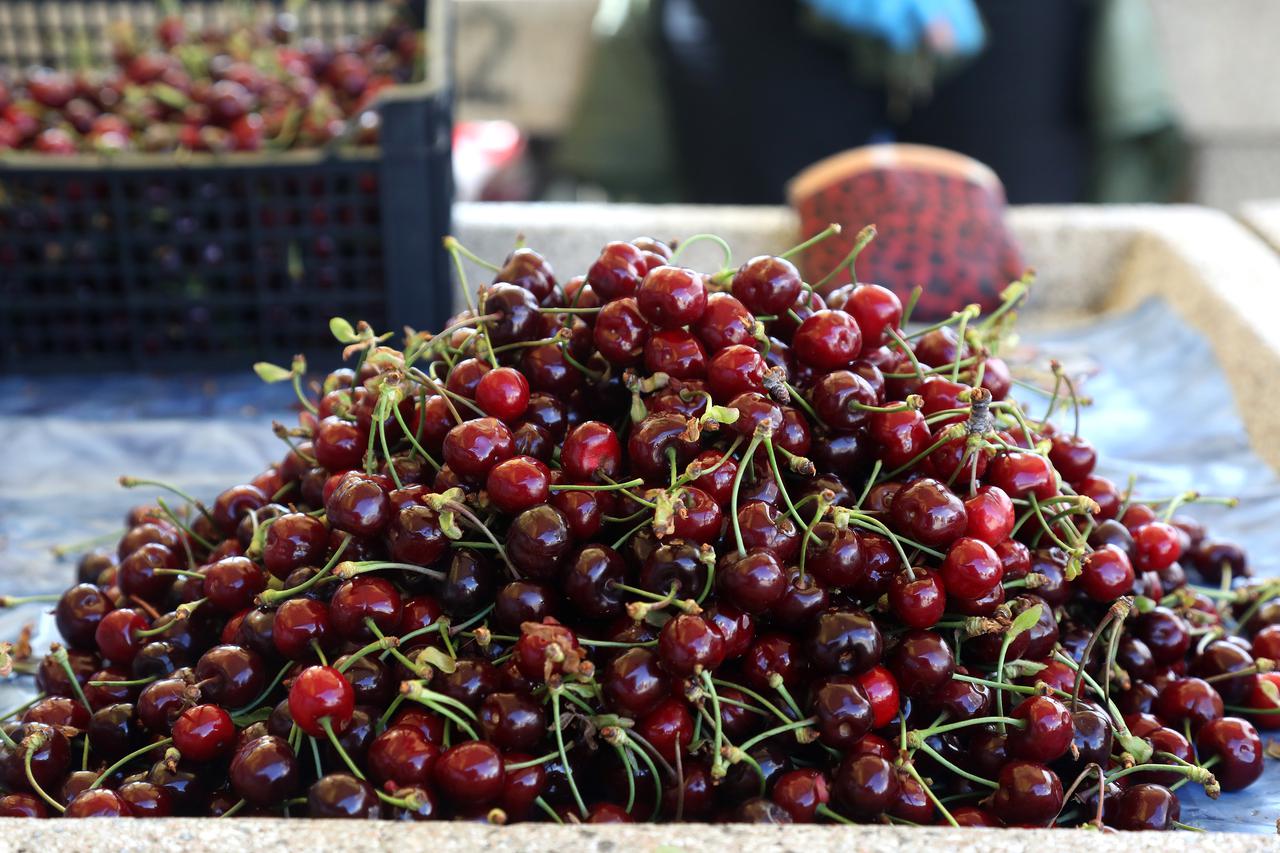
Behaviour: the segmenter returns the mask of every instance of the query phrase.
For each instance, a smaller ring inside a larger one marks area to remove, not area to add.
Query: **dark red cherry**
[[[391,782],[397,786],[430,785],[435,764],[440,754],[440,748],[426,737],[418,727],[397,723],[375,737],[371,743],[367,755],[369,774],[374,781],[380,784]]]
[[[263,547],[262,558],[264,567],[276,577],[283,578],[296,569],[305,566],[322,564],[328,545],[329,530],[321,520],[303,513],[289,513],[274,520],[267,529]]]
[[[265,572],[250,560],[244,557],[228,557],[214,563],[204,572],[203,591],[210,604],[226,613],[237,613],[252,605],[256,596],[266,588],[268,578]]]
[[[954,656],[950,647],[942,637],[932,631],[912,630],[902,636],[890,655],[889,668],[903,693],[912,697],[926,697],[934,693],[950,680],[955,670]]]
[[[669,680],[658,664],[658,656],[647,648],[632,648],[623,652],[609,662],[600,679],[606,701],[610,707],[627,717],[637,719],[651,712],[669,692]]]
[[[734,275],[731,284],[732,294],[750,311],[756,314],[777,315],[785,312],[801,293],[802,280],[798,270],[789,260],[774,256],[757,256],[744,263]]]
[[[785,592],[786,576],[778,560],[771,551],[754,550],[741,557],[737,552],[732,552],[721,559],[717,571],[716,581],[721,592],[731,604],[749,613],[756,614],[764,612],[779,600]]]
[[[809,365],[820,370],[832,370],[846,367],[858,357],[862,348],[862,334],[854,317],[843,311],[819,310],[803,321],[792,337],[792,348],[797,358]]]
[[[295,793],[299,783],[299,772],[296,756],[283,738],[268,735],[259,737],[240,748],[231,762],[229,776],[234,792],[251,804],[258,806],[271,806],[281,802]]]
[[[737,298],[728,293],[719,292],[708,295],[706,308],[700,320],[691,328],[709,353],[715,353],[735,345],[750,345],[754,341],[755,329],[755,317]]]
[[[1033,494],[1039,501],[1045,501],[1058,493],[1057,479],[1052,465],[1047,457],[1028,451],[1010,451],[999,454],[990,462],[987,473],[988,483],[999,487],[1012,498],[1024,499]]]
[[[822,743],[835,749],[846,750],[851,748],[872,728],[874,721],[874,712],[872,704],[856,678],[841,675],[831,677],[814,685],[812,690],[810,704],[817,721],[817,727]]]
[[[999,775],[998,787],[992,799],[991,807],[995,814],[1009,826],[1049,826],[1057,816],[1063,806],[1063,791],[1061,782],[1052,771],[1040,764],[1018,760],[1005,764]]]
[[[478,711],[483,737],[506,752],[528,750],[537,747],[546,735],[548,720],[544,707],[527,694],[510,692],[498,692],[485,697]]]
[[[258,696],[266,685],[266,675],[265,666],[260,656],[251,650],[235,645],[219,645],[211,648],[201,656],[194,670],[196,680],[202,683],[201,689],[204,699],[224,707],[235,709],[243,707]]]
[[[659,329],[674,329],[696,323],[706,310],[707,292],[703,275],[693,270],[674,266],[662,265],[648,271],[638,290],[636,298],[639,310],[647,320]]]
[[[985,542],[977,538],[963,537],[954,541],[948,551],[941,568],[941,575],[948,594],[964,599],[976,599],[987,594],[1002,581],[1003,573],[1002,566],[997,553]]]
[[[1060,433],[1053,436],[1048,458],[1064,481],[1075,483],[1080,481],[1092,474],[1097,458],[1096,450],[1088,440],[1068,433]]]
[[[638,362],[641,358],[650,333],[650,327],[634,298],[626,297],[606,304],[597,315],[593,333],[593,342],[600,355],[613,364],[628,365]]]
[[[1010,752],[1017,758],[1044,763],[1053,761],[1066,753],[1072,742],[1074,731],[1072,716],[1065,706],[1056,699],[1045,696],[1032,696],[1023,701],[1013,709],[1010,715],[1027,723],[1024,728],[1008,728],[1008,741]]]
[[[860,754],[849,752],[844,758],[833,777],[833,792],[841,811],[861,820],[873,820],[888,810],[896,800],[899,788],[897,771],[890,762],[879,756],[870,754]]]
[[[499,463],[490,470],[486,482],[486,490],[491,500],[498,509],[509,514],[514,514],[545,502],[550,496],[551,471],[542,461],[528,457],[516,456]]]
[[[63,816],[69,818],[133,817],[128,804],[118,792],[104,788],[97,788],[83,791],[69,802]]]
[[[930,569],[918,566],[909,572],[904,569],[893,575],[888,586],[889,604],[894,614],[905,624],[914,628],[926,628],[938,623],[946,608],[947,598],[943,581],[938,573]]]
[[[1168,831],[1174,828],[1181,815],[1180,803],[1176,795],[1164,786],[1147,783],[1139,783],[1126,788],[1121,794],[1107,823],[1117,829],[1128,831]]]
[[[669,620],[662,628],[659,636],[658,653],[663,666],[668,672],[680,676],[689,676],[700,670],[715,670],[723,662],[725,653],[724,640],[716,626],[698,615],[681,613]]]
[[[515,565],[531,577],[544,579],[556,576],[562,561],[568,556],[573,544],[567,521],[561,512],[547,503],[522,511],[512,523],[507,532],[506,549],[508,556]]]
[[[59,599],[54,611],[55,619],[59,632],[69,645],[76,648],[94,648],[95,633],[102,620],[113,608],[111,601],[98,587],[88,583],[82,583],[68,589]]]
[[[670,329],[653,333],[645,345],[644,356],[645,369],[651,373],[660,372],[677,379],[690,380],[702,378],[706,374],[707,357],[702,345],[692,333],[682,329]]]
[[[738,344],[716,351],[708,363],[706,374],[707,387],[716,400],[723,403],[745,392],[764,392],[764,376],[769,368],[764,359],[754,347]]]
[[[1224,710],[1223,699],[1211,684],[1199,678],[1182,678],[1170,682],[1163,687],[1155,704],[1156,712],[1166,725],[1181,731],[1185,722],[1190,723],[1192,731],[1197,731],[1205,724],[1223,716]]]
[[[1003,490],[995,486],[985,485],[980,487],[976,494],[964,501],[967,520],[965,535],[978,539],[995,548],[1008,539],[1015,522],[1014,506],[1009,497]]]
[[[453,427],[445,437],[443,444],[443,455],[445,463],[461,476],[479,480],[484,478],[490,469],[498,463],[514,455],[514,443],[510,430],[498,419],[486,417],[464,422]]]
[[[869,419],[869,435],[879,447],[884,465],[891,470],[908,464],[932,445],[933,440],[923,414],[916,410],[872,413]]]
[[[452,802],[460,806],[472,806],[485,805],[496,801],[503,793],[505,777],[502,755],[494,745],[485,741],[465,741],[454,746],[442,753],[437,760],[433,772],[436,790],[440,791]]]
[[[863,335],[863,352],[883,346],[889,339],[889,331],[898,329],[902,321],[903,309],[900,301],[894,292],[882,286],[873,284],[858,284],[852,290],[842,308],[854,317]]]
[[[609,242],[602,250],[601,254],[588,270],[586,282],[601,299],[611,301],[632,295],[639,286],[647,268],[641,249],[629,243],[619,242]]]
[[[329,622],[339,635],[346,639],[367,642],[375,638],[373,631],[368,627],[367,620],[371,620],[382,633],[393,633],[400,622],[402,611],[402,599],[396,587],[385,579],[365,574],[343,582],[334,593],[329,604]]]
[[[811,664],[820,671],[832,674],[858,674],[880,662],[883,646],[882,634],[875,622],[866,612],[856,609],[829,609],[819,614],[810,628],[805,643],[805,650]]]
[[[896,529],[905,535],[930,547],[945,546],[961,536],[967,526],[967,517],[963,502],[941,482],[928,478],[922,478],[907,486],[895,496],[891,508],[891,513]]]

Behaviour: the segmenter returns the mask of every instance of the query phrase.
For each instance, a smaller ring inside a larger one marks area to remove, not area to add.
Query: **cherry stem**
[[[1108,782],[1114,782],[1119,779],[1140,772],[1152,771],[1173,773],[1204,785],[1207,789],[1217,785],[1215,776],[1202,766],[1186,764],[1142,763],[1114,771],[1106,776]]]
[[[809,524],[805,529],[805,535],[801,543],[799,563],[798,564],[799,578],[803,582],[806,577],[806,569],[807,551],[810,539],[817,541],[822,545],[822,540],[812,531],[825,515],[830,505],[830,501],[826,499],[825,493],[817,497],[817,508]]]
[[[552,492],[565,491],[605,491],[624,490],[645,484],[643,478],[638,478],[621,483],[614,482],[604,485],[552,484],[550,488]]]
[[[890,326],[886,326],[885,331],[897,346],[908,358],[913,367],[915,378],[922,382],[924,381],[925,377],[924,371],[915,355],[913,350],[910,345],[897,330],[892,329]]]
[[[122,487],[131,489],[141,486],[150,486],[161,488],[174,494],[193,506],[200,512],[217,528],[217,523],[205,506],[188,493],[176,487],[161,481],[123,476],[119,478],[119,482]]]
[[[926,743],[922,742],[917,748],[925,753],[942,766],[957,775],[970,781],[992,789],[998,789],[998,783],[971,773],[958,767]]]
[[[89,790],[99,788],[110,776],[133,760],[159,747],[166,747],[173,743],[171,736],[147,745],[126,755],[104,770],[89,786]]]
[[[744,742],[738,748],[743,752],[747,752],[755,745],[769,738],[792,731],[807,729],[817,722],[817,717],[807,717],[760,733]]]
[[[24,743],[24,751],[23,762],[25,775],[29,785],[42,799],[60,813],[65,813],[66,809],[54,799],[41,787],[36,779],[32,769],[33,753],[40,749],[44,746],[44,739],[41,735],[34,738],[29,742]]]
[[[612,743],[613,747],[624,767],[628,789],[628,794],[624,810],[629,814],[634,810],[636,792],[635,777],[638,772],[638,768],[635,764],[630,752],[620,744]],[[660,801],[661,786],[659,781],[659,793],[658,800]]]
[[[175,513],[165,502],[162,498],[157,498],[156,503],[172,523],[186,534],[192,540],[197,542],[210,552],[217,547],[198,534]],[[194,565],[194,558],[191,552],[189,541],[183,540],[184,547],[190,560]]]
[[[582,817],[586,818],[589,813],[578,789],[573,770],[568,758],[568,751],[565,746],[561,716],[560,700],[564,685],[554,684],[550,689],[552,705],[554,734],[558,753],[571,791]]]
[[[520,578],[522,574],[509,558],[506,550],[484,523],[479,520],[467,507],[458,501],[449,500],[442,503],[442,508],[454,512],[493,544],[496,551],[507,567],[515,577]],[[444,574],[438,573],[439,579],[443,580]]]
[[[306,592],[328,577],[353,539],[353,535],[348,533],[330,558],[320,571],[307,580],[291,588],[282,590],[266,590],[258,595],[258,600],[261,605],[269,606],[278,601],[292,597]]]
[[[466,732],[470,738],[476,740],[480,739],[470,724],[459,716],[460,711],[475,720],[474,714],[468,706],[448,696],[426,688],[425,683],[420,681],[402,682],[401,693],[405,698],[418,702],[447,717]]]
[[[46,693],[40,692],[32,698],[20,705],[0,715],[0,721],[6,720],[18,714],[22,713],[42,700],[46,697]],[[0,731],[4,731],[1,727]]]
[[[435,580],[444,580],[446,574],[438,570],[427,568],[416,564],[387,561],[372,561],[368,562],[348,562],[341,564],[335,572],[336,576],[342,579],[349,579],[357,575],[384,570],[399,570],[427,576]]]
[[[319,719],[319,723],[330,741],[331,744],[347,766],[356,777],[361,780],[365,779],[364,775],[342,745],[339,739],[333,729],[331,718],[326,716]]]
[[[842,226],[837,223],[831,223],[825,229],[804,241],[779,254],[777,257],[784,259],[789,259],[801,253],[834,235],[838,235],[843,231]]]
[[[928,798],[941,813],[948,823],[953,827],[959,828],[959,824],[950,812],[934,793],[910,761],[901,763],[902,768],[919,784]]]
[[[793,502],[785,485],[783,477],[778,464],[772,438],[766,435],[763,441],[775,481],[787,507],[789,513],[797,525],[803,532],[805,543],[811,537],[816,541],[820,541],[816,535],[811,532],[799,514]]]
[[[71,687],[77,698],[92,715],[94,709],[85,696],[76,674],[72,668],[65,648],[59,646],[52,650],[51,654],[67,676]]]
[[[637,503],[649,509],[657,509],[657,504],[644,498],[629,489],[635,485],[643,485],[643,480],[639,479],[619,484],[603,473],[599,475],[608,482],[608,486],[575,486],[570,484],[550,486],[554,490],[593,490],[604,491],[616,489]]]
[[[413,451],[426,460],[437,473],[443,467],[423,448],[418,439],[409,428],[398,406],[392,406],[393,415],[401,428]],[[420,413],[420,429],[425,418]],[[394,462],[389,466],[394,469]]]
[[[73,553],[86,551],[99,545],[116,542],[120,536],[120,532],[112,531],[64,545],[55,546],[49,550],[56,558],[61,558]]]
[[[735,474],[732,486],[731,497],[731,509],[736,546],[740,556],[746,556],[746,550],[738,518],[738,500],[743,476],[745,471],[750,465],[755,452],[762,439],[761,434],[755,434],[751,439]]]
[[[722,778],[726,772],[721,752],[725,739],[723,731],[720,700],[711,677],[707,671],[703,670],[698,673],[698,677],[703,687],[710,696],[712,707],[714,740],[712,766],[710,771],[713,779]]]
[[[19,596],[0,596],[0,608],[5,608],[40,602],[55,602],[61,599],[61,594],[37,594],[39,595]]]
[[[1021,729],[1026,727],[1026,721],[1016,718],[1000,715],[979,717],[940,724],[909,732],[907,738],[907,744],[912,748],[918,748],[928,737],[979,725],[1003,725]]]
[[[820,815],[841,824],[853,826],[858,824],[854,821],[836,812],[825,803],[819,803],[814,811]]]
[[[929,456],[947,444],[962,437],[964,433],[964,426],[960,424],[955,424],[944,429],[937,440],[930,446],[902,465],[882,475],[880,479],[881,482],[891,480],[900,474],[913,468]]]
[[[926,376],[939,375],[953,369],[957,365],[961,368],[968,367],[983,361],[980,356],[970,356],[939,367],[922,367],[922,373]],[[916,373],[886,373],[881,374],[885,379],[909,379],[919,377]]]
[[[702,468],[695,462],[690,464],[678,482],[679,486],[685,485],[707,474],[713,473],[725,464],[740,445],[743,440],[742,436],[736,436],[724,453],[714,464],[707,468]],[[695,469],[697,473],[693,473]]]
[[[825,428],[827,426],[825,422],[816,412],[808,401],[798,389],[788,383],[784,383],[784,386],[788,391],[793,401],[802,408],[813,422]]]
[[[129,687],[149,684],[157,680],[160,676],[150,676],[150,677],[128,680],[115,681],[109,680],[92,680],[87,682],[88,685],[98,687]]]
[[[857,281],[854,266],[859,253],[875,238],[877,232],[874,224],[866,226],[859,231],[855,237],[853,246],[844,258],[830,271],[821,279],[813,285],[814,289],[821,288],[830,281],[844,268],[848,267],[850,274],[851,282],[856,285]]]
[[[698,242],[709,241],[718,245],[723,253],[722,268],[726,269],[732,267],[732,250],[726,241],[717,235],[708,233],[700,233],[692,236],[679,243],[673,251],[668,263],[674,265],[680,256],[687,247]]]

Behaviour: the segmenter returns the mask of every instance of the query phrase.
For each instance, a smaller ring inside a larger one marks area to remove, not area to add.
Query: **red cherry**
[[[311,666],[302,671],[295,679],[289,691],[289,710],[294,723],[307,734],[313,737],[322,737],[326,735],[323,722],[327,719],[335,733],[341,733],[350,725],[354,713],[355,697],[353,688],[341,672],[329,666]]]
[[[1003,575],[1002,566],[997,554],[986,542],[975,538],[962,537],[952,544],[941,567],[942,578],[948,594],[964,599],[978,599],[1000,584]]]
[[[486,490],[491,501],[501,511],[513,515],[531,507],[546,502],[550,494],[551,471],[542,461],[524,456],[517,456],[499,463],[490,470],[486,482]]]
[[[876,665],[857,676],[858,682],[872,704],[873,716],[872,729],[878,729],[884,727],[896,717],[900,710],[899,686],[891,671],[882,665]]]
[[[636,290],[644,276],[645,265],[642,251],[631,243],[617,242],[609,242],[603,249],[600,255],[590,267],[585,281],[603,300],[610,301],[631,296]]]
[[[645,369],[651,373],[660,372],[677,379],[698,379],[703,377],[706,371],[707,357],[702,345],[691,333],[683,329],[670,329],[653,333],[645,345],[644,354]]]
[[[907,625],[914,628],[927,628],[939,622],[946,607],[946,592],[940,576],[932,570],[922,567],[914,567],[914,579],[905,569],[892,577],[888,592],[890,606],[895,614]]]
[[[1177,529],[1165,522],[1154,521],[1132,528],[1134,564],[1139,571],[1157,571],[1170,567],[1181,555],[1182,547]]]
[[[1082,563],[1079,583],[1089,597],[1101,603],[1109,603],[1130,592],[1133,586],[1135,574],[1128,557],[1121,549],[1113,545],[1106,545],[1084,556]]]
[[[1061,433],[1053,436],[1048,457],[1064,481],[1075,483],[1092,474],[1097,458],[1096,450],[1090,442],[1076,435]]]
[[[688,614],[679,614],[667,622],[660,631],[658,649],[661,662],[667,671],[679,676],[689,676],[700,670],[714,670],[723,662],[725,653],[724,640],[717,628],[700,616]]]
[[[875,284],[860,284],[853,288],[843,308],[854,317],[863,335],[863,350],[874,349],[884,345],[889,339],[889,330],[896,330],[901,324],[903,312],[901,302],[893,291]]]
[[[858,357],[862,347],[862,334],[854,317],[846,312],[826,309],[817,311],[802,322],[792,338],[792,346],[797,358],[818,370],[832,370],[846,367]]]
[[[1048,458],[1028,451],[1011,451],[998,454],[990,463],[987,474],[987,482],[999,487],[1012,498],[1024,500],[1031,493],[1041,502],[1054,496],[1058,492],[1057,480],[1053,467]]]
[[[690,269],[663,265],[649,270],[640,286],[636,299],[639,310],[649,322],[659,329],[675,329],[697,322],[705,312],[707,300],[706,287],[703,274]]]
[[[755,339],[755,318],[738,299],[727,293],[713,293],[708,297],[706,308],[700,320],[691,329],[709,353],[715,353],[733,345],[751,345]]]
[[[172,732],[174,745],[186,760],[198,762],[208,762],[227,755],[236,740],[236,728],[229,714],[222,707],[206,704],[192,707],[182,712],[174,722]]]
[[[500,421],[494,418],[486,417],[463,422],[450,429],[443,442],[443,454],[445,462],[451,470],[464,477],[479,479],[485,477],[494,465],[514,455],[514,442],[510,430]]]
[[[777,315],[784,313],[794,302],[802,291],[802,280],[799,272],[789,260],[775,256],[757,256],[744,263],[734,275],[731,284],[732,294],[750,311],[756,314]]]
[[[1016,519],[1014,507],[1010,498],[1003,490],[996,486],[986,485],[980,487],[977,493],[964,502],[967,518],[966,535],[980,540],[994,548],[1009,537]]]
[[[745,345],[733,345],[715,353],[707,367],[707,387],[717,402],[724,403],[743,392],[764,392],[764,377],[768,369],[766,362],[757,350]]]
[[[476,402],[485,413],[504,422],[512,422],[523,414],[528,404],[530,389],[529,383],[523,374],[510,367],[500,367],[485,374],[476,386],[475,397]]]
[[[587,421],[573,428],[566,437],[561,448],[561,464],[566,475],[571,479],[584,482],[603,482],[603,477],[616,478],[621,470],[622,460],[622,447],[616,432],[609,426],[598,421]]]

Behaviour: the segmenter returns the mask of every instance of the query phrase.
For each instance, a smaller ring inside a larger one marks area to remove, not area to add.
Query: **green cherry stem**
[[[89,787],[89,789],[99,788],[110,776],[133,760],[159,747],[167,747],[174,741],[169,737],[149,744],[124,756],[110,766],[99,775]]]

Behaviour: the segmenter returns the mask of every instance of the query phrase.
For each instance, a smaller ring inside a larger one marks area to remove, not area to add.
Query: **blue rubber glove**
[[[896,52],[910,52],[923,45],[937,53],[948,55],[970,55],[979,51],[984,44],[985,32],[980,16],[972,0],[804,0],[812,9],[822,16],[851,29],[881,38]]]

